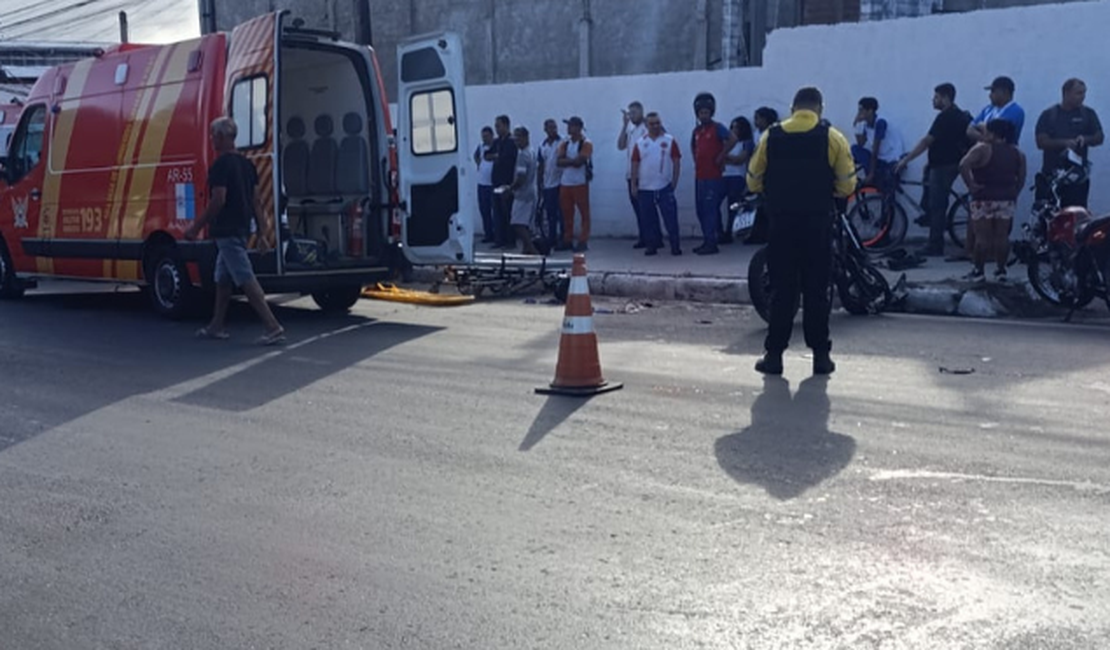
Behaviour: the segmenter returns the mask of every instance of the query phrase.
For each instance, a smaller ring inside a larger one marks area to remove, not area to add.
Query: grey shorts
[[[531,226],[534,220],[536,205],[536,200],[534,196],[516,196],[512,206],[510,224],[514,226],[522,225],[525,226]]]
[[[215,241],[218,251],[215,268],[214,279],[218,285],[234,285],[240,288],[255,278],[252,265],[247,252],[247,244],[245,239],[240,237],[230,237],[228,238],[217,238]]]

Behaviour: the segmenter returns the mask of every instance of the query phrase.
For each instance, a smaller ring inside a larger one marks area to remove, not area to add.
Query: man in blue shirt
[[[990,103],[980,111],[968,127],[967,136],[974,143],[987,141],[987,125],[991,120],[1000,119],[1014,123],[1014,135],[1011,144],[1018,146],[1025,119],[1025,113],[1022,107],[1014,101],[1015,84],[1011,77],[999,76],[988,87]],[[968,227],[964,255],[957,255],[949,260],[970,259],[974,246],[974,230]]]
[[[1022,107],[1014,101],[1015,84],[1011,78],[1004,76],[995,78],[990,86],[985,88],[989,93],[990,102],[972,121],[968,129],[968,137],[977,142],[986,141],[986,124],[993,119],[1001,119],[1012,122],[1015,127],[1015,140],[1011,143],[1018,146],[1025,119],[1025,113]]]

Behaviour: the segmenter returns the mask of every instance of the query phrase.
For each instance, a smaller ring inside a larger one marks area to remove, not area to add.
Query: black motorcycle
[[[1014,256],[1010,264],[1020,262],[1027,265],[1028,280],[1036,293],[1044,300],[1054,305],[1066,307],[1083,307],[1094,297],[1089,294],[1079,296],[1068,294],[1075,281],[1069,274],[1073,267],[1073,247],[1058,240],[1054,241],[1049,236],[1050,224],[1067,206],[1062,206],[1061,192],[1065,187],[1084,182],[1088,177],[1089,165],[1070,165],[1048,174],[1040,171],[1036,176],[1034,189],[1040,198],[1034,203],[1031,219],[1022,226],[1024,237],[1014,242],[1012,248]],[[1076,299],[1084,300],[1083,304],[1075,304]]]
[[[871,262],[858,236],[843,212],[838,210],[835,220],[832,242],[833,266],[829,291],[830,302],[835,289],[845,310],[854,315],[878,314],[886,310],[894,300],[894,293],[885,277]],[[772,284],[767,261],[768,253],[765,245],[755,253],[750,263],[748,272],[749,292],[753,305],[763,320],[769,322],[774,288]],[[904,273],[896,286],[900,287],[905,283]],[[795,311],[800,300],[800,295],[795,297]]]

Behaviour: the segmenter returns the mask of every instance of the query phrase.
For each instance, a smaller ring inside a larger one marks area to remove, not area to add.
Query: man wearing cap
[[[638,142],[647,135],[648,129],[645,123],[643,105],[638,101],[633,101],[628,106],[627,111],[622,109],[623,123],[617,144],[618,150],[626,152],[626,177],[630,200],[638,226],[638,234],[637,241],[633,248],[645,248],[647,241],[644,233],[640,227],[640,208],[637,190],[633,184],[631,171],[633,150]]]
[[[583,134],[584,123],[580,117],[574,116],[564,121],[568,126],[568,136],[560,146],[557,158],[557,164],[563,171],[560,189],[560,197],[564,221],[563,243],[555,250],[567,250],[573,248],[577,252],[585,252],[588,248],[590,229],[589,183],[589,165],[593,145]],[[574,244],[574,220],[576,208],[581,217],[581,226],[576,244]]]
[[[833,225],[837,197],[844,198],[854,191],[857,177],[849,143],[843,135],[821,118],[823,100],[820,89],[805,86],[795,94],[791,117],[772,127],[763,135],[748,168],[748,189],[763,194],[769,220],[768,264],[773,291],[769,329],[765,342],[765,356],[754,366],[758,372],[779,376],[783,371],[783,354],[791,337],[798,295],[802,294],[804,336],[807,346],[813,350],[813,374],[830,375],[835,369],[830,353],[829,323]]]
[[[1065,82],[1062,89],[1062,101],[1046,110],[1040,115],[1035,128],[1037,147],[1043,151],[1043,171],[1046,175],[1069,166],[1068,158],[1071,153],[1085,164],[1087,160],[1089,147],[1103,145],[1104,135],[1097,113],[1084,104],[1086,96],[1086,84],[1081,80],[1073,77]],[[1062,186],[1060,193],[1062,205],[1087,207],[1090,186],[1088,178],[1081,183]],[[1046,189],[1037,183],[1038,199],[1045,199]]]
[[[999,76],[994,79],[990,86],[984,88],[989,91],[990,103],[980,111],[967,128],[967,136],[974,143],[988,141],[987,125],[991,120],[1000,119],[1014,123],[1014,139],[1011,144],[1018,146],[1025,119],[1025,113],[1022,107],[1014,101],[1015,84],[1011,77]],[[975,250],[975,238],[974,229],[969,227],[965,239],[965,252],[966,258],[972,257]],[[950,259],[965,259],[958,255]]]
[[[989,93],[990,102],[972,121],[968,128],[968,137],[977,142],[986,141],[986,124],[993,119],[1002,119],[1012,122],[1015,127],[1015,140],[1011,143],[1018,146],[1025,119],[1025,113],[1022,107],[1014,101],[1015,85],[1011,77],[1001,76],[994,79],[991,85],[985,88]]]

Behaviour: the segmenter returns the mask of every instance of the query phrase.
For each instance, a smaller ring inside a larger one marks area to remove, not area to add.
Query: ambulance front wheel
[[[161,248],[152,252],[146,264],[148,289],[152,305],[156,312],[165,317],[172,319],[179,319],[186,316],[192,304],[195,291],[188,274],[185,264],[181,260],[176,250],[171,248]]]
[[[24,293],[24,288],[16,276],[12,261],[4,241],[0,238],[0,299],[14,299],[22,297]]]
[[[313,292],[311,295],[314,301],[324,312],[336,314],[346,313],[357,303],[361,296],[362,286],[345,286],[331,287]]]

